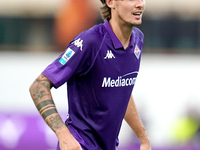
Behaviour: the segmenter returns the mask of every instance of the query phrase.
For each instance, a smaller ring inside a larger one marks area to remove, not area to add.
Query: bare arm
[[[39,112],[42,117],[49,126],[55,133],[57,136],[60,143],[60,146],[61,150],[72,150],[70,149],[77,150],[81,150],[80,146],[78,143],[70,133],[68,129],[65,125],[57,111],[56,107],[53,100],[50,89],[51,89],[53,85],[51,81],[46,77],[42,74],[34,81],[34,82],[31,86],[29,90],[30,90],[30,93],[35,105]]]
[[[130,97],[132,98],[130,98],[126,113],[124,117],[125,121],[127,122],[139,139],[141,143],[141,146],[140,150],[151,150],[150,142],[145,130],[145,129],[142,123],[138,113],[132,96]]]

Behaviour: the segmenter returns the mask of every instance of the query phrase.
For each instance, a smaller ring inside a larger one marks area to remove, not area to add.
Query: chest
[[[102,81],[105,77],[109,77],[114,79],[118,79],[120,77],[122,78],[126,76],[130,78],[136,77],[137,75],[136,71],[137,72],[139,71],[140,61],[141,50],[136,46],[134,47],[130,47],[126,50],[115,50],[111,48],[109,49],[101,49],[96,59],[93,67],[92,68],[92,73],[96,75],[95,76],[97,79]],[[137,53],[135,52],[136,50],[134,49],[139,49]]]

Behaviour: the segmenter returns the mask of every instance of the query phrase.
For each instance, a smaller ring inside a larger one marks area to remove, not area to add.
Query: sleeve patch
[[[59,62],[63,65],[65,65],[67,62],[75,53],[71,48],[67,48],[67,50],[66,51],[60,59]]]

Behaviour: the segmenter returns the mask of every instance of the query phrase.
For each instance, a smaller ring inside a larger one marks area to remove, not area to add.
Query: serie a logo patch
[[[75,53],[71,48],[67,48],[67,49],[59,61],[62,65],[65,65],[67,62]]]
[[[141,51],[136,44],[134,51],[134,53],[137,58],[138,59],[139,59],[141,52]]]

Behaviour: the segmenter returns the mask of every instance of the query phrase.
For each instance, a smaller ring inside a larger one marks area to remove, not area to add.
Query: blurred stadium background
[[[0,81],[1,85],[0,90],[0,150],[54,150],[57,143],[56,137],[42,119],[34,106],[28,91],[29,87],[33,81],[49,63],[57,57],[64,49],[67,44],[75,35],[97,23],[102,23],[98,9],[100,3],[96,0],[46,0],[42,1],[36,0],[0,0]],[[153,0],[146,0],[147,7],[143,19],[143,23],[139,28],[145,33],[145,42],[144,46],[140,72],[133,93],[139,113],[146,128],[152,143],[153,150],[199,150],[200,130],[200,96],[199,92],[200,86],[200,8],[199,10],[200,1],[194,0],[187,1],[177,0]],[[138,149],[139,144],[137,139],[124,121],[120,135],[120,150],[129,150]],[[63,86],[57,90],[53,90],[53,95],[59,111],[61,114],[64,121],[67,114],[66,87]]]

